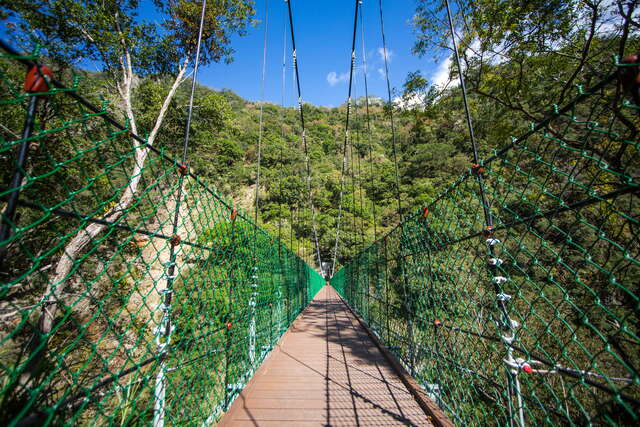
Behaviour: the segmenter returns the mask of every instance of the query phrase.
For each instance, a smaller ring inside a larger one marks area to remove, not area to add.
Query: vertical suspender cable
[[[445,0],[447,11],[448,19],[456,62],[459,74],[459,78],[460,82],[467,125],[473,154],[474,164],[479,164],[479,158],[476,140],[473,127],[472,120],[468,104],[467,92],[459,54],[455,37],[455,32],[452,18],[450,10],[449,1]],[[491,226],[493,222],[491,214],[485,199],[483,180],[481,175],[479,175],[480,191],[480,195],[486,221],[487,225]]]
[[[182,189],[184,178],[187,174],[188,149],[193,106],[193,101],[196,85],[202,39],[204,20],[206,8],[206,0],[203,0],[200,19],[194,68],[189,102],[182,157],[182,163],[179,168],[179,176],[172,230],[173,230],[170,248],[169,261],[167,265],[166,284],[165,288],[159,292],[163,301],[158,308],[162,313],[161,321],[155,331],[157,350],[160,366],[156,379],[154,394],[154,410],[153,427],[164,427],[166,383],[165,375],[166,371],[166,355],[169,350],[171,334],[174,328],[171,322],[170,313],[172,297],[173,284],[176,274],[177,247],[180,241],[178,234],[180,206],[182,197]]]
[[[355,256],[361,256],[364,248],[364,224],[363,211],[362,188],[362,182],[359,149],[361,142],[360,122],[359,121],[358,108],[357,77],[357,67],[354,76],[354,113],[355,135],[355,140],[351,142],[350,147],[351,168],[353,208],[353,224],[354,233],[358,234],[356,212],[358,213],[359,219],[359,237],[360,235],[358,254]],[[360,302],[360,309],[363,316],[367,316],[367,312],[362,302]],[[356,274],[355,281],[359,280],[362,273],[358,268],[355,273]],[[356,208],[356,198],[359,202],[359,209]],[[359,297],[363,297],[362,292]]]
[[[352,207],[351,211],[352,217],[352,228],[353,232],[357,237],[357,218],[356,195],[356,181],[355,166],[354,147],[354,143],[357,143],[359,136],[357,124],[358,122],[358,113],[357,90],[357,65],[354,69],[354,90],[353,94],[354,102],[354,110],[353,119],[355,138],[351,138],[349,142],[349,153],[347,161],[347,169],[349,173],[351,182],[351,189]],[[356,240],[354,237],[354,243]]]
[[[358,198],[359,207],[358,207],[360,243],[360,251],[364,249],[364,220],[363,197],[362,178],[361,163],[360,148],[362,145],[362,140],[363,136],[361,131],[362,127],[358,114],[357,75],[357,68],[354,77],[354,96],[355,100],[354,109],[355,138],[356,144],[351,143],[351,158],[352,176],[355,176],[355,181],[356,193],[354,196],[354,213],[355,211],[355,199]],[[353,155],[354,151],[355,147],[355,156]]]
[[[369,164],[370,168],[369,179],[371,188],[373,189],[374,185],[372,145],[371,136],[371,121],[369,107],[369,98],[367,74],[366,49],[364,23],[362,7],[360,9],[360,19],[361,41],[362,52],[363,74],[365,97],[365,110],[366,120],[367,142],[367,148],[369,156]],[[374,235],[373,242],[377,241],[376,207],[372,199],[372,215]],[[379,278],[378,263],[374,261],[375,277],[375,287],[377,292]],[[371,292],[367,291],[367,314],[368,316],[371,303],[370,298]]]
[[[362,8],[360,8],[360,22],[362,45],[362,50],[363,72],[364,78],[365,100],[365,109],[366,117],[367,135],[368,149],[370,168],[370,184],[373,188],[374,179],[372,146],[371,135],[371,127],[368,85],[367,74],[366,52],[364,32],[364,21],[362,15]],[[373,224],[374,232],[374,242],[377,238],[376,207],[374,202],[372,205]]]
[[[278,189],[280,198],[282,194],[283,163],[283,153],[284,147],[282,146],[286,143],[285,126],[284,128],[285,110],[286,84],[286,58],[287,40],[286,27],[287,21],[283,19],[283,43],[282,66],[281,89],[281,112],[280,116],[281,134],[283,140],[283,144],[281,144],[279,152],[279,159],[278,163],[280,168],[278,183]],[[282,231],[282,213],[279,212],[278,237],[280,240]],[[279,259],[281,258],[279,249]],[[288,209],[292,209],[290,205]]]
[[[383,41],[383,56],[385,68],[385,75],[387,88],[388,104],[391,128],[392,132],[392,150],[395,173],[397,204],[397,212],[400,224],[401,231],[399,245],[399,258],[398,263],[400,267],[401,279],[404,283],[403,290],[403,299],[408,318],[409,360],[409,368],[411,375],[414,375],[414,359],[415,355],[414,351],[413,332],[413,314],[412,305],[409,304],[409,294],[406,292],[409,286],[405,263],[405,259],[402,255],[402,240],[404,236],[404,228],[401,216],[401,194],[399,172],[397,156],[396,137],[393,109],[393,103],[390,84],[388,60],[388,51],[384,27],[382,0],[379,0],[379,11],[382,41]]]
[[[345,135],[343,145],[343,159],[341,173],[339,204],[339,209],[336,230],[336,235],[333,260],[332,264],[331,277],[335,272],[335,268],[337,260],[337,254],[339,242],[340,228],[342,213],[342,209],[344,182],[346,164],[347,148],[349,140],[349,125],[351,101],[351,97],[353,82],[353,75],[355,64],[355,49],[357,30],[357,23],[360,0],[355,0],[355,7],[351,53],[351,59],[349,80],[345,126]]]
[[[284,127],[285,111],[286,83],[286,61],[287,39],[287,23],[286,19],[283,19],[283,40],[282,63],[281,92],[281,110],[280,119],[282,143],[279,152],[279,166],[278,189],[279,197],[282,196],[283,162],[283,151],[286,144],[285,125]],[[290,305],[289,296],[289,291],[290,285],[288,280],[286,280],[286,290],[287,294],[286,299],[286,313],[287,326],[289,323],[289,309]],[[278,255],[280,268],[282,273],[292,267],[282,265],[282,257],[281,255],[283,244],[281,244],[278,249],[279,251]],[[282,236],[282,212],[280,204],[279,206],[278,239],[281,240]],[[289,212],[293,208],[289,205]],[[291,228],[293,227],[292,221],[290,224]]]
[[[483,171],[480,164],[476,140],[469,108],[464,77],[457,45],[449,1],[445,0],[449,26],[456,63],[458,70],[467,124],[472,147],[474,164],[472,168],[479,186],[479,194],[485,219],[486,231],[488,237],[486,241],[488,249],[489,263],[488,263],[494,287],[498,309],[503,319],[501,327],[503,331],[502,339],[507,345],[507,357],[505,362],[508,366],[506,371],[507,377],[509,425],[514,425],[514,419],[519,426],[524,427],[524,411],[518,376],[518,370],[511,368],[517,364],[513,358],[513,349],[511,344],[515,337],[514,324],[508,313],[507,302],[511,297],[503,292],[501,284],[508,280],[498,274],[498,268],[503,261],[496,257],[494,247],[501,242],[491,236],[494,229],[492,215],[485,197]],[[517,401],[516,408],[512,408],[514,395]],[[512,412],[517,411],[517,416]]]
[[[381,33],[383,45],[383,57],[385,69],[385,74],[387,90],[391,130],[392,132],[392,152],[395,171],[396,190],[397,202],[397,213],[400,221],[401,219],[401,195],[399,173],[397,157],[395,124],[394,122],[393,103],[389,77],[388,54],[384,25],[382,2],[382,0],[379,0],[379,10],[381,29]]]
[[[265,0],[265,19],[263,37],[263,53],[261,83],[261,99],[259,117],[259,132],[257,150],[256,179],[254,215],[253,254],[253,263],[251,280],[252,294],[249,302],[250,314],[249,337],[249,359],[253,369],[255,368],[256,356],[255,352],[256,346],[256,310],[258,290],[257,292],[258,285],[257,281],[258,273],[257,238],[258,222],[261,157],[261,149],[264,127],[263,115],[264,111],[264,99],[266,72],[266,67],[268,36],[269,14],[269,1]]]
[[[307,144],[305,126],[303,105],[298,65],[292,14],[291,5],[291,0],[285,0],[288,6],[289,22],[292,46],[292,57],[298,97],[298,102],[301,124],[301,135],[305,157],[308,195],[311,213],[313,235],[315,243],[318,266],[318,268],[322,269],[322,264],[315,218],[316,214],[312,196],[311,185],[311,178],[310,161]]]

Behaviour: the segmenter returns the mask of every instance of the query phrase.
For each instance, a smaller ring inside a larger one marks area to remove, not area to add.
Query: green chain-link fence
[[[457,425],[518,425],[539,423],[560,425],[635,424],[640,423],[640,206],[639,191],[640,161],[638,137],[640,108],[625,98],[615,74],[590,88],[579,88],[573,103],[550,110],[548,119],[532,127],[530,131],[470,170],[429,205],[404,218],[400,225],[358,255],[332,278],[331,284],[365,320]],[[494,227],[487,227],[478,188],[481,179]]]
[[[2,204],[0,339],[0,421],[3,425],[82,424],[213,424],[231,402],[275,343],[323,283],[319,275],[290,250],[253,223],[187,169],[157,149],[148,149],[144,141],[107,114],[106,103],[98,108],[79,96],[78,88],[65,89],[58,83],[43,87],[44,93],[27,93],[23,87],[25,72],[36,58],[8,53],[0,55],[0,89]],[[42,69],[29,81],[36,89]],[[139,153],[149,151],[142,162]]]

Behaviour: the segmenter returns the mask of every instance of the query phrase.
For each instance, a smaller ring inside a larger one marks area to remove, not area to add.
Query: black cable
[[[388,50],[385,33],[382,0],[379,0],[379,10],[381,33],[383,44],[383,56],[385,67],[385,77],[387,89],[389,115],[392,133],[392,148],[395,176],[397,204],[397,213],[401,234],[400,241],[404,236],[404,229],[401,208],[401,193],[397,149],[394,115],[394,109],[389,76],[388,57]],[[407,292],[409,285],[404,262],[399,262],[401,272],[399,272],[404,283],[402,287],[402,297],[408,319],[408,338],[411,344],[409,351],[410,362],[409,365],[411,374],[413,375],[413,361],[414,357],[413,338],[413,321],[412,323],[413,309],[409,304],[409,300]],[[399,254],[402,258],[402,244],[399,245]]]
[[[189,104],[183,147],[182,164],[182,168],[187,169],[189,136],[193,106],[193,100],[195,92],[200,53],[206,6],[206,0],[202,0],[202,4],[196,53]],[[171,290],[173,286],[173,278],[175,274],[177,254],[176,250],[177,244],[170,244],[169,263],[165,289],[164,306],[170,307],[173,293]],[[182,187],[186,173],[180,173],[178,182],[173,222],[172,231],[172,236],[177,236],[179,225],[179,219],[180,207],[182,200]],[[171,329],[171,321],[167,314],[167,320],[164,335],[168,339]]]
[[[495,231],[508,229],[518,225],[525,224],[540,219],[551,217],[561,213],[574,210],[588,206],[592,204],[616,198],[622,195],[633,193],[640,191],[637,187],[632,187],[626,186],[620,189],[601,196],[591,197],[559,208],[553,209],[526,217],[517,219],[512,221],[495,226]],[[483,235],[483,232],[474,232],[463,237],[447,241],[434,246],[434,250],[441,250],[451,245],[465,241]],[[407,254],[404,256],[409,256],[421,253],[421,251]]]
[[[60,90],[63,95],[73,99],[97,115],[102,119],[120,131],[129,133],[129,136],[159,156],[164,160],[176,165],[182,165],[178,160],[166,154],[161,150],[152,145],[149,145],[145,139],[136,134],[131,132],[129,128],[123,125],[110,115],[101,107],[97,106],[77,93],[74,89],[68,87],[55,79],[51,79],[51,84]],[[196,183],[215,198],[219,202],[225,206],[228,210],[232,210],[233,206],[208,187],[197,174],[192,173],[189,169],[185,175],[194,179]],[[15,60],[30,68],[39,64],[23,57],[24,56],[0,39],[0,48],[12,56],[16,56]],[[253,221],[242,213],[238,212],[238,216],[249,222]]]
[[[160,290],[160,294],[164,296],[162,304],[163,308],[157,331],[157,351],[162,354],[164,347],[170,343],[170,338],[173,327],[170,311],[173,295],[173,286],[176,273],[177,249],[179,242],[172,239],[169,250],[169,260],[164,289]],[[197,78],[206,8],[206,0],[202,0],[201,12],[195,60],[185,132],[181,169],[186,172],[188,157],[188,148],[193,107],[193,101],[197,82]],[[164,387],[166,387],[166,369],[164,360],[161,360],[154,393],[154,425],[157,420],[164,420],[165,411],[164,406]],[[183,200],[182,189],[186,173],[179,173],[172,230],[172,236],[178,237],[181,204]],[[164,339],[165,343],[160,343],[160,339]],[[159,338],[161,333],[164,338]],[[159,394],[159,389],[163,391]]]
[[[340,182],[339,205],[336,229],[336,235],[333,258],[331,276],[335,273],[335,268],[337,261],[337,254],[339,242],[340,227],[341,223],[344,186],[344,180],[346,172],[347,154],[347,149],[349,142],[349,129],[351,102],[351,98],[353,82],[353,74],[355,66],[355,60],[356,56],[355,51],[357,31],[357,23],[360,0],[355,0],[355,8],[351,49],[351,59],[349,77],[348,93],[346,109],[345,130],[345,134],[343,144],[343,157]]]
[[[382,5],[382,0],[379,0],[379,12],[381,29],[381,33],[383,44],[383,56],[385,68],[385,77],[387,89],[389,115],[392,134],[392,149],[395,173],[397,204],[397,210],[399,221],[401,221],[401,194],[399,172],[397,157],[395,124],[394,119],[393,102],[389,76],[388,57],[388,51],[384,26],[383,10]]]
[[[471,115],[468,104],[466,87],[455,35],[455,31],[448,0],[445,1],[449,25],[451,33],[452,43],[459,75],[465,113],[471,145],[472,147],[474,165],[479,165],[480,162],[477,147],[477,142],[475,137]],[[480,172],[476,174],[479,185],[479,193],[484,213],[486,225],[489,227],[493,225],[492,215],[486,201],[484,185],[482,173]]]
[[[280,146],[278,163],[279,167],[278,182],[278,194],[280,198],[282,197],[283,163],[283,153],[286,142],[285,127],[285,108],[286,86],[286,61],[287,39],[287,21],[283,19],[283,44],[281,88],[281,106],[280,121],[282,142]],[[281,206],[279,203],[278,239],[280,240],[282,235],[282,215]],[[279,259],[281,264],[281,252],[279,246]],[[291,207],[287,199],[287,204],[290,211]]]
[[[299,110],[301,125],[301,137],[303,144],[303,148],[305,156],[306,172],[308,195],[311,213],[312,228],[315,242],[318,266],[322,270],[322,264],[315,218],[316,218],[316,214],[312,196],[311,183],[311,178],[310,161],[306,137],[306,132],[305,123],[300,81],[295,40],[293,21],[291,6],[291,0],[287,0],[289,23],[292,46],[292,54],[296,85],[297,89]]]
[[[360,22],[362,46],[363,74],[364,78],[365,100],[366,121],[367,129],[367,135],[370,171],[370,184],[373,189],[374,187],[373,155],[371,136],[372,135],[371,126],[369,98],[367,74],[367,68],[366,55],[364,23],[362,15],[362,8],[360,8]],[[372,202],[372,210],[374,234],[374,241],[377,240],[376,204]]]
[[[148,236],[154,238],[160,238],[166,240],[170,240],[173,238],[158,232],[154,232],[112,222],[82,214],[74,211],[70,211],[62,209],[51,209],[29,201],[19,200],[18,205],[34,210],[54,213],[58,215],[75,219],[82,221],[109,226],[110,227]],[[207,250],[213,251],[216,248],[207,246],[184,240],[179,243]]]

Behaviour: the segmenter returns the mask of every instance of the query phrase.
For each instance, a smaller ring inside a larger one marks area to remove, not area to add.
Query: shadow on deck
[[[367,332],[341,300],[333,288],[325,286],[287,332],[282,339],[223,417],[219,426],[385,426],[392,425],[425,426],[433,425],[431,418],[426,414],[402,381],[399,374],[382,354]]]

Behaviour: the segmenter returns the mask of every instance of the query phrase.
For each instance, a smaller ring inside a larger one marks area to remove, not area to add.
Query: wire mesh
[[[98,107],[81,98],[77,86],[66,88],[52,81],[37,93],[23,88],[25,65],[31,70],[37,56],[20,56],[11,52],[0,54],[0,138],[0,168],[4,184],[19,174],[18,186],[6,184],[0,192],[3,207],[2,274],[0,313],[0,420],[3,425],[54,424],[213,424],[240,392],[257,367],[323,282],[322,278],[299,257],[267,233],[183,166],[160,150],[150,148],[145,141],[109,115],[106,103]],[[14,215],[7,208],[13,195],[18,200]],[[35,98],[38,104],[31,115],[28,109]],[[174,216],[177,212],[177,232],[173,234]],[[19,163],[21,148],[25,154],[24,162]],[[176,203],[178,189],[182,194],[180,203]]]
[[[545,423],[559,425],[636,425],[640,419],[640,342],[638,331],[640,307],[640,209],[638,174],[640,170],[638,135],[640,108],[624,98],[614,74],[588,89],[579,88],[574,100],[562,108],[554,107],[546,119],[480,164],[471,168],[427,206],[402,219],[401,224],[358,255],[332,278],[331,284],[364,319],[456,424],[465,425]],[[479,192],[478,173],[483,176],[486,195],[495,226],[486,228]]]

